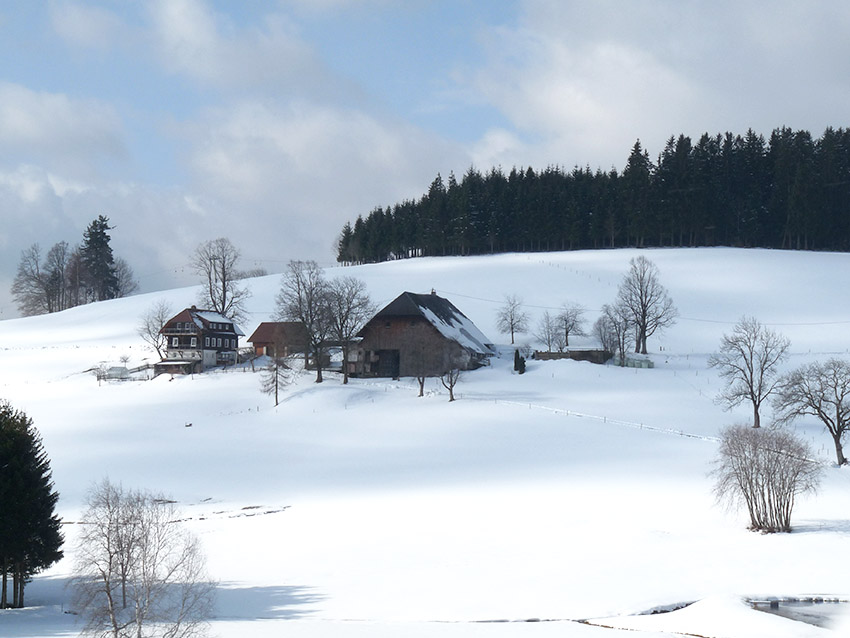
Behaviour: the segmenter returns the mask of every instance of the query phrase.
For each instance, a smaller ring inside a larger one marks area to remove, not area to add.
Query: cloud
[[[115,14],[101,7],[95,7],[67,1],[52,1],[49,6],[49,16],[51,25],[54,30],[63,40],[72,45],[98,49],[106,49],[125,40],[129,34],[129,30],[122,20]]]
[[[671,134],[670,123],[697,109],[700,103],[700,89],[689,78],[650,50],[628,41],[576,32],[577,26],[567,29],[556,13],[540,23],[536,14],[528,17],[530,24],[520,28],[501,28],[493,30],[485,41],[489,62],[473,79],[474,87],[507,117],[526,144],[520,154],[526,163],[537,165],[594,163],[608,169],[613,158],[624,162],[629,148],[637,137],[663,138]]]
[[[243,239],[264,255],[285,254],[299,258],[334,259],[331,246],[345,221],[353,221],[358,214],[366,214],[375,206],[393,204],[404,198],[419,197],[438,171],[454,165],[462,169],[469,164],[469,157],[457,146],[402,123],[378,119],[360,111],[304,102],[284,103],[246,99],[228,108],[210,109],[194,129],[192,164],[195,176],[194,189],[209,197],[210,231],[222,220],[238,216],[249,222]]]
[[[629,3],[606,0],[592,3],[551,0],[525,0],[518,23],[485,29],[481,38],[486,63],[462,79],[505,116],[523,143],[517,147],[519,163],[581,165],[622,168],[634,141],[639,137],[651,154],[659,153],[667,137],[681,133],[697,137],[703,132],[745,132],[749,126],[765,134],[781,125],[808,129],[818,135],[827,125],[840,126],[845,118],[842,111],[850,96],[846,71],[850,70],[850,44],[845,35],[850,25],[850,7],[837,1],[808,6],[786,1],[772,4],[728,2],[701,4],[660,1]]]
[[[337,11],[348,8],[365,8],[368,10],[374,10],[382,5],[393,4],[394,0],[284,0],[280,3],[285,6],[294,8],[302,11],[314,13],[322,13],[330,11]],[[407,0],[412,4],[414,0]]]
[[[327,79],[326,74],[311,48],[300,36],[296,24],[282,14],[267,14],[259,23],[246,27],[237,26],[226,16],[214,12],[210,7],[199,0],[161,0],[150,5],[153,28],[153,44],[159,60],[169,72],[186,76],[204,85],[226,90],[243,90],[247,88],[267,92],[284,89],[300,91],[317,87]]]
[[[126,152],[122,138],[120,118],[111,106],[95,99],[73,99],[61,93],[38,92],[16,84],[0,82],[0,163],[38,163],[53,171],[84,175],[91,175],[103,160],[113,161],[122,158]]]

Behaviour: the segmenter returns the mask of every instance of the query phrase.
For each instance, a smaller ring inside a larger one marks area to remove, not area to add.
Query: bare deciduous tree
[[[635,353],[647,354],[647,341],[656,331],[673,325],[678,313],[666,290],[660,283],[658,277],[658,269],[653,262],[643,256],[630,259],[630,269],[621,283],[618,294],[619,301],[629,308],[636,335]]]
[[[192,267],[202,280],[200,302],[203,306],[231,319],[235,322],[245,319],[245,304],[250,295],[250,290],[239,284],[240,274],[238,267],[240,253],[226,237],[204,242],[198,246],[191,262]]]
[[[715,493],[719,500],[734,504],[742,502],[746,505],[750,518],[750,529],[766,532],[789,532],[791,515],[797,494],[816,491],[821,476],[822,466],[812,459],[808,445],[786,430],[776,429],[755,429],[745,426],[730,426],[722,432],[719,453],[712,473],[715,479]]]
[[[443,373],[440,378],[442,384],[449,392],[449,402],[455,401],[454,390],[461,376],[461,370],[458,368],[451,368]]]
[[[613,304],[607,304],[603,306],[601,315],[594,325],[595,332],[605,350],[619,356],[619,365],[623,368],[626,364],[626,341],[633,328],[632,315],[628,307],[619,300]]]
[[[832,358],[823,363],[817,362],[803,366],[783,377],[778,384],[773,401],[777,423],[787,423],[799,416],[810,415],[818,418],[833,438],[838,466],[846,464],[847,460],[843,452],[843,439],[850,426],[850,364],[840,359]]]
[[[171,305],[163,299],[161,299],[148,308],[140,319],[140,323],[137,327],[137,334],[147,343],[153,347],[159,357],[163,359],[163,351],[166,346],[166,337],[160,333],[161,330],[166,323],[174,314]]]
[[[426,378],[442,376],[448,362],[445,353],[433,347],[433,342],[425,337],[423,333],[419,332],[409,338],[408,343],[409,355],[406,359],[408,369],[418,382],[418,397],[423,397]]]
[[[133,271],[127,261],[122,258],[117,258],[114,263],[114,271],[117,282],[116,294],[118,298],[127,297],[138,291],[139,285],[135,278]]]
[[[760,407],[776,388],[778,381],[779,366],[786,359],[790,341],[780,334],[763,326],[757,319],[745,316],[735,325],[731,334],[722,336],[719,352],[712,354],[708,360],[708,366],[717,369],[720,376],[726,383],[726,387],[719,393],[716,400],[728,410],[745,401],[751,401],[753,408],[753,428],[760,428]]]
[[[548,352],[552,352],[556,349],[562,352],[564,345],[564,335],[561,330],[561,326],[558,318],[552,315],[546,310],[540,318],[535,331],[534,336],[538,341],[545,345]]]
[[[162,496],[140,491],[125,491],[122,487],[104,480],[90,489],[77,548],[73,584],[75,606],[86,622],[83,634],[121,638],[161,635],[171,638],[187,638],[203,634],[211,611],[214,585],[206,576],[203,556],[197,539],[186,530],[173,503]]]
[[[563,344],[565,348],[569,347],[569,339],[570,335],[581,336],[586,336],[584,329],[584,308],[576,304],[565,303],[556,317],[563,333]]]
[[[45,257],[44,269],[47,280],[47,291],[50,301],[47,305],[52,306],[53,311],[60,311],[69,308],[67,271],[71,253],[67,242],[61,241],[53,245]]]
[[[510,334],[511,338],[511,344],[515,344],[515,333],[525,333],[528,329],[529,316],[522,308],[522,299],[515,295],[506,295],[504,304],[499,310],[497,316],[497,329],[504,334]]]
[[[604,313],[594,322],[592,330],[593,335],[598,341],[604,351],[612,354],[616,354],[617,344],[617,340],[613,326]]]
[[[316,262],[312,261],[290,261],[287,270],[282,279],[281,288],[276,300],[277,306],[275,315],[278,320],[300,321],[306,329],[317,370],[316,384],[323,381],[322,371],[324,355],[328,338],[332,329],[331,313],[328,301],[328,285],[324,278],[323,270]]]
[[[18,264],[17,271],[11,289],[11,293],[15,300],[19,311],[24,316],[32,316],[52,312],[50,304],[50,297],[48,293],[48,283],[46,275],[42,272],[41,253],[38,243],[32,245],[21,253],[21,258]]]
[[[340,345],[342,351],[343,383],[348,383],[349,374],[348,363],[351,343],[365,324],[375,313],[376,309],[367,292],[365,283],[357,278],[346,276],[329,281],[327,288],[327,301],[329,308],[332,336]]]

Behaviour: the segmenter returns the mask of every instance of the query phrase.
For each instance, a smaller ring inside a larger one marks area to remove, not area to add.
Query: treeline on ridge
[[[553,165],[541,171],[514,167],[507,175],[498,167],[484,173],[470,167],[459,182],[452,173],[445,182],[438,174],[423,197],[376,209],[345,224],[337,242],[337,260],[344,263],[369,263],[409,257],[620,247],[728,246],[849,251],[850,241],[850,129],[827,129],[818,140],[809,133],[784,127],[774,130],[768,140],[751,130],[743,135],[705,133],[694,146],[689,136],[670,137],[655,163],[637,140],[622,171],[574,167],[570,172]]]

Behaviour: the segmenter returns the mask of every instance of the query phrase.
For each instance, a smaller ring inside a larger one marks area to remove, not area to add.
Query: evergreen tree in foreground
[[[48,457],[42,446],[41,438],[31,421],[25,414],[12,408],[6,401],[0,401],[0,570],[2,577],[0,588],[0,608],[24,607],[24,586],[34,574],[50,566],[64,556],[61,550],[63,539],[60,529],[61,522],[54,512],[58,494],[54,491]]]

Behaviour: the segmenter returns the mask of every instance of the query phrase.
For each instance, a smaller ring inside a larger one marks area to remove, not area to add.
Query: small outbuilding
[[[248,339],[254,349],[255,355],[260,356],[266,355],[284,357],[298,353],[306,353],[309,349],[310,340],[306,328],[302,322],[262,322]]]
[[[352,376],[370,377],[437,376],[453,369],[470,370],[486,364],[489,357],[495,352],[490,341],[465,315],[448,300],[433,292],[429,294],[403,293],[380,311],[366,324],[359,334],[360,339],[349,362],[349,371]]]
[[[237,363],[238,338],[245,335],[232,320],[214,311],[201,309],[193,306],[182,311],[166,322],[160,332],[166,339],[166,350],[164,359],[154,366],[156,375],[163,372],[182,373],[200,372],[207,368],[225,365],[231,365]]]

